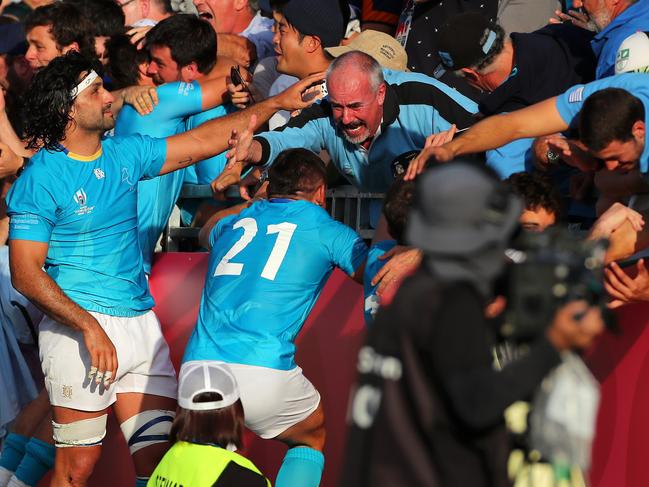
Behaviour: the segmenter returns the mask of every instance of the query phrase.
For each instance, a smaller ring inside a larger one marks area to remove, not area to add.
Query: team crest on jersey
[[[102,169],[98,168],[94,168],[93,173],[98,180],[105,178],[105,174]]]
[[[83,188],[79,188],[75,193],[73,197],[74,201],[79,205],[79,209],[75,210],[75,214],[79,215],[83,215],[91,213],[94,209],[94,206],[87,206],[88,196]]]

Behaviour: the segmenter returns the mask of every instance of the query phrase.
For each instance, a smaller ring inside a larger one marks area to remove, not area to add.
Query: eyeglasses
[[[117,1],[118,5],[122,8],[123,8],[128,5],[135,1],[136,0],[126,0],[125,2],[121,2]]]

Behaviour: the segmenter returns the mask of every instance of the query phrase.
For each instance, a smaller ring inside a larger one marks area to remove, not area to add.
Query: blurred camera
[[[613,327],[612,316],[607,311],[605,305],[607,297],[603,284],[604,259],[608,245],[608,240],[584,240],[566,229],[553,228],[541,233],[523,232],[514,242],[513,248],[508,249],[506,253],[511,262],[508,268],[507,291],[508,308],[500,332],[503,338],[517,342],[531,341],[544,332],[545,328],[551,324],[556,310],[565,303],[581,299],[592,305],[600,306],[604,312],[604,317],[608,327]]]

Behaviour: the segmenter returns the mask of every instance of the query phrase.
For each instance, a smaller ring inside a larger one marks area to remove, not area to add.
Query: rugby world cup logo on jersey
[[[85,205],[87,201],[87,196],[83,188],[79,188],[81,189],[78,189],[74,196],[74,198],[75,202],[81,206]]]
[[[91,213],[94,209],[94,206],[87,206],[88,198],[87,194],[83,188],[79,188],[74,194],[73,197],[74,201],[80,206],[74,213],[80,216]]]

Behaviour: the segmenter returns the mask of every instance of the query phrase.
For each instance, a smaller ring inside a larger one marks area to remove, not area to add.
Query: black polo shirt
[[[511,38],[514,49],[514,68],[509,78],[489,95],[480,101],[480,112],[485,115],[490,115],[517,110],[562,93],[573,85],[592,81],[595,77],[596,58],[590,46],[590,41],[595,33],[568,24],[550,25],[532,33],[511,33]]]

